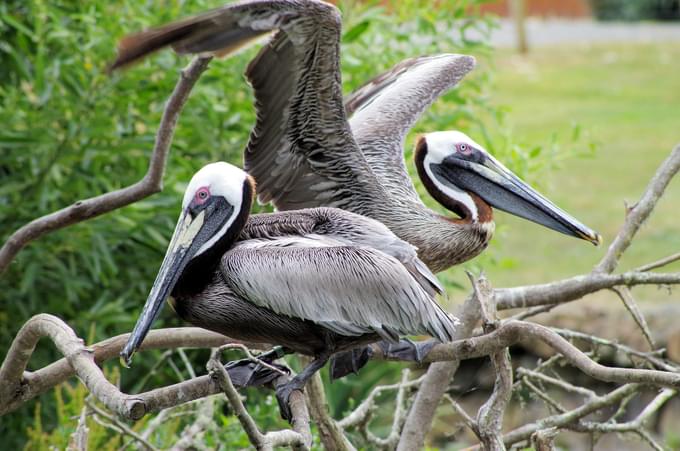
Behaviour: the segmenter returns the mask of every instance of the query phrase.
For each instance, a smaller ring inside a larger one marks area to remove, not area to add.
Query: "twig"
[[[397,395],[395,401],[395,408],[392,426],[389,435],[384,438],[379,437],[373,434],[368,428],[368,420],[361,423],[363,429],[364,435],[373,446],[382,449],[389,450],[393,449],[397,445],[404,422],[406,418],[405,401],[406,391],[413,386],[409,382],[410,371],[407,369],[402,370],[402,377],[401,381],[397,386]]]
[[[603,273],[611,273],[616,267],[620,258],[630,245],[637,231],[648,218],[671,180],[680,169],[680,144],[673,149],[668,158],[661,164],[656,173],[649,183],[643,195],[636,205],[628,211],[622,228],[608,249],[604,257],[593,271]]]
[[[578,425],[579,430],[602,432],[636,432],[645,426],[645,425],[658,410],[669,400],[677,394],[677,390],[667,389],[663,389],[643,410],[634,420],[623,423],[615,423],[609,422],[605,423],[589,422],[583,422]]]
[[[653,366],[671,372],[680,372],[679,367],[656,356],[655,353],[642,352],[625,345],[606,339],[592,335],[572,330],[557,328],[551,328],[553,331],[566,338],[586,341],[593,345],[600,346],[607,346],[630,356],[634,356],[647,362]]]
[[[456,414],[460,416],[466,426],[481,440],[477,423],[462,407],[458,402],[456,402],[448,393],[443,396],[443,399],[449,402]]]
[[[504,435],[503,440],[506,446],[529,439],[536,431],[554,427],[560,428],[573,423],[590,414],[605,407],[615,404],[632,393],[636,393],[640,389],[640,384],[628,384],[616,389],[604,396],[598,397],[568,412],[547,417],[539,420],[533,423],[526,424]]]
[[[48,233],[100,215],[125,206],[156,193],[162,189],[162,180],[171,142],[179,115],[193,87],[200,76],[206,69],[212,57],[196,57],[183,71],[166,105],[157,134],[147,173],[141,180],[125,188],[76,202],[70,206],[33,220],[16,230],[6,241],[0,250],[0,274],[6,269],[19,251],[30,242]]]
[[[528,388],[537,396],[542,400],[550,407],[555,411],[559,413],[563,413],[567,411],[567,410],[555,400],[550,397],[546,392],[533,384],[528,378],[522,379],[522,384]]]
[[[191,378],[195,378],[196,376],[195,372],[192,365],[183,349],[178,347],[177,351],[187,370]]]
[[[377,397],[381,395],[384,391],[391,391],[398,390],[401,388],[410,389],[418,387],[423,381],[423,377],[418,378],[407,382],[377,386],[372,389],[368,396],[349,414],[342,419],[338,421],[338,426],[343,429],[354,427],[365,422],[369,416],[371,411],[375,408],[375,404]]]
[[[534,307],[527,310],[506,318],[506,320],[525,320],[531,317],[535,316],[539,314],[548,312],[558,306],[554,304],[552,305],[546,305]]]
[[[68,445],[66,449],[68,451],[88,451],[88,443],[89,429],[87,426],[88,405],[86,403],[81,410],[76,429],[70,437]]]
[[[86,400],[87,407],[97,415],[106,419],[121,433],[129,437],[138,442],[150,451],[155,451],[158,449],[140,435],[112,415],[100,408],[90,400]]]
[[[583,396],[588,399],[592,399],[597,396],[594,391],[582,387],[576,386],[566,381],[549,376],[542,373],[524,368],[517,368],[517,374],[521,377],[520,382],[526,378],[533,378],[550,384],[569,392],[575,393]]]
[[[195,419],[185,427],[181,434],[179,439],[170,449],[170,451],[181,451],[198,448],[200,438],[206,431],[214,426],[215,398],[211,396],[202,400]]]
[[[637,325],[641,330],[646,340],[650,347],[650,351],[656,349],[657,347],[648,325],[635,300],[629,288],[624,286],[625,287],[616,287],[612,289],[619,297]]]
[[[664,258],[654,262],[638,267],[633,271],[640,272],[645,272],[668,265],[677,261],[680,260],[680,253],[676,253]]]

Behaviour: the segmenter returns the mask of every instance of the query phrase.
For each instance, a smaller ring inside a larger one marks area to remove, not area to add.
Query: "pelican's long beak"
[[[146,336],[152,324],[159,314],[165,300],[169,296],[183,271],[200,246],[199,242],[204,240],[197,239],[204,225],[206,213],[204,209],[193,218],[188,211],[184,211],[180,217],[160,269],[154,283],[141,314],[125,346],[120,354],[126,367],[130,364],[132,356],[137,350]]]
[[[484,161],[479,163],[456,158],[446,158],[446,172],[453,171],[452,176],[457,186],[475,193],[491,206],[542,225],[559,232],[586,240],[596,245],[601,244],[601,237],[598,233],[586,226],[558,207],[523,181],[493,157],[486,154]]]

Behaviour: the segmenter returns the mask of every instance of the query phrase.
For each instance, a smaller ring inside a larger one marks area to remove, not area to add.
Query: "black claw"
[[[302,387],[295,377],[290,382],[277,386],[275,390],[276,396],[280,411],[281,417],[290,423],[292,419],[292,413],[290,409],[290,396],[293,391],[298,390],[302,390],[303,386]]]
[[[360,369],[364,367],[373,354],[373,350],[369,345],[362,348],[357,348],[347,351],[339,353],[331,357],[330,368],[330,376],[331,380],[335,380],[352,373],[356,374]]]

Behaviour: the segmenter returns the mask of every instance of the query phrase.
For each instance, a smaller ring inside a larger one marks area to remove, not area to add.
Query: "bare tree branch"
[[[95,415],[106,419],[109,423],[108,427],[122,434],[132,438],[133,440],[138,442],[146,449],[150,451],[157,451],[157,448],[137,433],[115,417],[97,406],[94,402],[87,400],[86,404],[89,409],[93,411]]]
[[[640,266],[633,271],[640,272],[645,272],[668,265],[677,261],[680,260],[680,253],[676,253],[669,256],[654,262]]]
[[[593,399],[597,396],[595,392],[589,389],[574,385],[563,380],[555,378],[539,372],[520,367],[516,370],[521,382],[525,378],[533,378],[550,384],[560,388],[566,391],[581,395],[588,399]]]
[[[87,417],[89,408],[86,403],[81,410],[76,429],[70,437],[68,445],[66,449],[68,451],[88,451],[88,445],[89,429],[87,426]]]
[[[170,451],[179,451],[192,450],[200,448],[200,439],[206,431],[214,427],[215,397],[210,396],[201,400],[195,419],[185,427],[176,443],[170,449]],[[170,410],[168,409],[159,413],[159,417],[164,412]]]
[[[585,275],[581,275],[550,283],[495,290],[495,296],[497,300],[497,306],[499,310],[534,307],[548,305],[560,304],[579,299],[586,295],[602,290],[620,286],[651,285],[675,285],[680,284],[680,273],[653,273],[632,271],[620,274],[594,273]]]
[[[410,410],[399,442],[397,446],[397,451],[409,451],[422,448],[426,435],[430,429],[435,412],[452,379],[459,366],[459,360],[446,359],[451,361],[434,363],[429,367],[424,380],[419,389]],[[471,335],[480,316],[479,303],[473,296],[469,296],[457,315],[461,323],[455,334],[455,339],[462,339]]]
[[[650,347],[650,351],[656,349],[657,347],[648,325],[633,296],[629,288],[624,286],[625,287],[616,287],[612,289],[619,297],[637,325],[640,329],[647,342]]]
[[[632,393],[636,393],[640,388],[640,384],[628,384],[614,390],[606,395],[599,397],[588,402],[571,411],[541,419],[533,423],[526,424],[504,435],[503,439],[506,446],[510,446],[516,443],[529,439],[533,433],[537,431],[554,427],[559,428],[575,422],[588,415],[600,409],[617,403]]]
[[[68,359],[64,358],[35,372],[24,371],[38,339],[43,336],[49,336],[48,329],[66,336],[75,336],[74,332],[58,318],[44,313],[33,317],[24,325],[17,335],[0,368],[0,377],[3,383],[0,387],[0,415],[13,411],[25,402],[53,388],[76,374]],[[188,327],[151,330],[141,346],[141,350],[186,347],[207,348],[219,346],[236,341],[222,335],[199,328]],[[109,359],[117,358],[130,334],[123,334],[103,341],[87,348],[87,353],[91,353],[94,362],[97,366]],[[208,380],[205,376],[192,381],[202,380],[197,386],[196,397],[184,402],[219,392],[219,387],[205,385]],[[179,388],[157,399],[168,401],[157,406],[158,410],[176,405],[174,396],[178,393]],[[268,349],[268,344],[246,343],[251,349]],[[187,380],[187,385],[195,384]],[[166,392],[161,388],[160,395]]]
[[[285,430],[270,432],[262,435],[253,419],[247,411],[226,370],[219,360],[219,353],[215,353],[208,363],[207,368],[225,394],[235,414],[239,420],[250,441],[258,451],[268,451],[277,446],[290,446],[297,450],[307,450],[311,445],[311,433],[302,434],[294,430]],[[306,417],[306,427],[309,428],[309,422],[304,400],[301,396],[294,400],[291,393],[290,407],[293,417]]]
[[[608,249],[606,254],[593,271],[601,273],[611,273],[616,267],[620,258],[630,245],[638,230],[648,218],[671,180],[680,169],[680,145],[676,145],[668,158],[663,162],[650,182],[641,198],[636,205],[627,212],[625,221],[620,231]]]
[[[307,383],[305,387],[305,394],[312,419],[316,422],[321,442],[326,450],[333,451],[355,451],[354,447],[345,436],[342,429],[330,415],[327,401],[322,380],[320,375],[317,371]],[[306,364],[310,361],[306,358],[302,360]]]
[[[555,449],[554,444],[554,440],[559,431],[555,428],[550,428],[546,429],[537,431],[531,435],[531,440],[535,450],[538,451],[551,451]]]
[[[0,250],[0,274],[6,269],[19,251],[30,242],[48,233],[103,214],[130,204],[162,190],[162,180],[169,150],[180,113],[193,87],[200,76],[206,69],[212,57],[196,57],[183,71],[166,105],[157,134],[154,148],[150,160],[147,172],[141,180],[128,187],[76,202],[70,206],[36,219],[16,230],[6,241]]]
[[[508,348],[502,348],[490,355],[496,377],[493,390],[489,398],[480,408],[477,415],[477,432],[483,447],[488,450],[505,450],[501,434],[504,413],[512,393],[512,369]],[[496,307],[492,287],[486,278],[482,274],[477,280],[469,273],[467,274],[472,284],[475,298],[479,301],[482,318],[482,325],[485,335],[497,330],[500,324],[496,315]]]
[[[658,352],[642,352],[625,345],[620,344],[613,341],[580,332],[566,329],[552,328],[553,331],[566,338],[571,339],[583,340],[595,346],[606,346],[611,347],[620,352],[638,358],[647,362],[652,366],[670,372],[680,372],[680,367],[679,367],[657,356]]]
[[[69,327],[56,317],[43,314],[38,315],[27,322],[17,336],[0,371],[0,379],[7,382],[0,387],[0,405],[17,404],[17,399],[26,399],[15,391],[21,388],[21,375],[38,339],[43,336],[48,336],[65,356],[75,372],[95,397],[116,413],[127,418],[137,419],[149,412],[157,411],[219,392],[220,388],[206,375],[136,395],[126,395],[106,380],[94,360],[92,351],[84,346]],[[639,369],[609,368],[595,362],[577,348],[549,328],[535,324],[517,321],[508,321],[489,334],[434,346],[425,361],[456,361],[490,355],[525,338],[537,339],[542,341],[564,356],[566,360],[589,376],[599,380],[623,383],[634,382],[672,388],[680,388],[680,374],[655,370]],[[374,349],[377,358],[383,358],[377,345]],[[11,410],[4,407],[4,412]]]

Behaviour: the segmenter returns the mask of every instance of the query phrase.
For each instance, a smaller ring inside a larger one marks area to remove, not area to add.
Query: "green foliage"
[[[0,240],[32,219],[68,205],[75,201],[127,186],[144,175],[164,104],[187,60],[166,50],[127,71],[110,76],[104,70],[115,54],[116,41],[125,34],[214,7],[213,0],[74,2],[70,0],[13,0],[0,4],[0,174]],[[207,162],[222,159],[238,164],[254,118],[251,93],[243,81],[242,70],[258,49],[251,49],[224,62],[214,61],[194,89],[176,131],[162,193],[94,220],[46,236],[25,248],[0,280],[0,349],[6,349],[22,323],[36,313],[48,312],[59,316],[92,342],[131,330],[157,271],[177,215],[180,196],[192,173]],[[476,0],[442,2],[435,8],[426,0],[392,1],[385,10],[376,2],[342,2],[345,27],[342,59],[345,88],[348,92],[404,58],[427,53],[452,52],[473,54],[484,61],[491,51],[484,43],[471,39],[471,29],[486,34],[494,22],[475,15]],[[491,139],[487,128],[502,126],[503,111],[488,105],[489,67],[479,69],[458,88],[444,97],[419,123],[412,135],[424,130],[459,128],[481,138],[488,148],[520,173],[529,170],[541,150],[527,150]],[[0,433],[7,447],[29,443],[29,448],[64,447],[83,403],[84,389],[68,385],[2,419]],[[122,375],[121,386],[126,391],[142,390],[175,381],[177,377],[164,361],[151,371],[161,353],[145,353]],[[378,381],[398,374],[391,366],[373,366],[358,378],[332,384],[330,397],[338,413],[346,411]],[[233,417],[222,415],[220,432],[205,440],[246,446]],[[279,425],[270,397],[252,392],[254,414],[266,425]],[[90,446],[113,450],[121,444],[112,433],[89,421],[92,431]],[[169,421],[153,441],[167,446],[186,423]],[[53,348],[40,344],[30,366],[38,368],[60,356]],[[179,323],[169,310],[157,327]],[[203,367],[207,355],[198,351],[192,355],[197,367]],[[446,276],[449,289],[460,283]]]
[[[208,449],[217,449],[220,444],[227,445],[227,449],[245,449],[249,447],[248,438],[237,419],[228,408],[223,397],[214,397],[207,401],[200,401],[177,407],[158,426],[152,423],[153,416],[137,421],[124,424],[137,434],[142,434],[148,427],[153,428],[147,439],[160,449],[169,448],[180,439],[185,428],[193,424],[201,413],[202,403],[209,402],[213,403],[212,426],[206,432],[201,439]],[[80,383],[64,383],[56,388],[47,398],[46,408],[39,402],[34,404],[33,424],[27,428],[25,450],[48,451],[54,449],[66,449],[71,436],[75,431],[88,394],[87,389]],[[88,429],[87,449],[96,449],[102,451],[115,451],[121,449],[128,449],[134,441],[128,436],[121,435],[117,426],[108,419],[93,415],[92,411],[88,410],[86,425]],[[282,421],[271,414],[277,410],[276,402],[271,395],[251,405],[249,411],[258,424],[266,430],[279,429],[287,426]],[[56,426],[47,431],[41,420],[48,408],[57,420]],[[110,380],[116,380],[117,369],[108,374]],[[248,395],[255,394],[258,399],[260,393],[255,390],[248,391]]]

